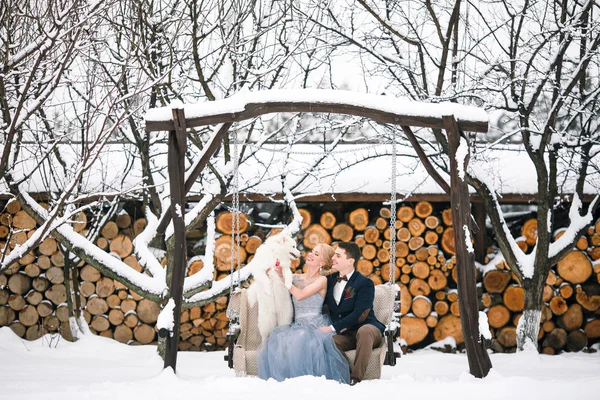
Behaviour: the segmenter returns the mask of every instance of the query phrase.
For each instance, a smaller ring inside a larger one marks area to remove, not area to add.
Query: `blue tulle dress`
[[[317,328],[323,326],[330,325],[329,317],[321,313],[324,300],[318,292],[303,300],[299,301],[292,297],[295,311],[294,324],[275,327],[266,342],[261,345],[258,352],[258,374],[260,378],[267,379],[272,378],[279,381],[289,378],[307,375],[316,376],[324,376],[329,379],[344,383],[349,383],[350,377],[348,362],[337,348],[332,337],[334,333],[322,333]],[[294,285],[300,288],[311,282],[304,284],[298,276],[294,276]]]

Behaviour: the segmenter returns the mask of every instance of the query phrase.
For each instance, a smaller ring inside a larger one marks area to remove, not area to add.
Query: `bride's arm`
[[[302,289],[300,289],[293,284],[289,290],[296,300],[300,301],[309,297],[325,288],[326,288],[327,279],[325,276],[321,276],[313,282]]]

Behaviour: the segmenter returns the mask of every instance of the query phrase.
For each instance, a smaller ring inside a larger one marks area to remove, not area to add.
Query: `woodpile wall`
[[[304,256],[292,266],[300,273],[306,255],[316,244],[353,240],[361,247],[362,256],[357,269],[377,285],[388,281],[390,268],[394,268],[396,280],[401,288],[402,336],[410,348],[419,348],[452,335],[460,346],[463,342],[457,298],[452,219],[447,205],[420,202],[402,206],[397,210],[396,263],[390,266],[390,209],[374,203],[361,207],[351,204],[345,207],[335,203],[307,205],[299,210],[304,218],[298,241]],[[569,255],[549,274],[546,284],[540,334],[540,348],[547,354],[582,349],[600,340],[600,261],[600,222],[592,226]],[[16,334],[30,341],[46,333],[59,333],[70,341],[65,282],[65,257],[54,240],[50,238],[0,275],[0,326],[10,326]],[[93,333],[131,344],[151,344],[157,339],[155,324],[160,307],[100,273],[91,266],[81,263],[75,268],[83,314]],[[523,308],[523,291],[515,277],[502,262],[478,278],[480,293],[480,309],[486,311],[493,336],[493,350],[513,352],[516,345],[516,327]],[[227,296],[213,303],[182,311],[180,350],[211,350],[224,348],[228,323],[226,314]],[[96,244],[138,271],[142,270],[133,252],[132,240],[145,226],[146,220],[121,213],[102,228]],[[10,249],[23,242],[36,228],[36,223],[13,202],[0,209],[0,249]],[[265,238],[279,230],[256,226],[265,216],[256,205],[242,218],[240,250],[242,263],[248,262]],[[215,279],[226,277],[230,270],[231,246],[231,215],[224,211],[217,215],[217,229],[222,234],[215,243]],[[203,262],[191,257],[205,252],[201,245],[204,232],[196,231],[189,235],[189,276],[202,269]],[[537,230],[533,219],[522,226],[523,238],[517,243],[527,252],[533,247]],[[85,215],[80,215],[76,229],[83,234],[87,228]]]

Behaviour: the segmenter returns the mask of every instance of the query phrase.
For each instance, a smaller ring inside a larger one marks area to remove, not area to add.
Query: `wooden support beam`
[[[474,239],[475,261],[476,261],[482,264],[485,262],[485,257],[487,253],[486,242],[486,231],[485,227],[486,213],[485,206],[480,202],[478,203],[472,203],[472,213],[475,220],[479,228],[478,232],[474,233]]]
[[[303,90],[299,91],[267,91],[247,93],[242,96],[234,96],[226,99],[203,103],[201,112],[196,112],[186,122],[188,128],[228,122],[237,122],[272,113],[294,113],[301,112],[342,114],[370,118],[377,123],[443,129],[442,114],[449,106],[463,111],[457,122],[460,129],[466,131],[486,133],[488,129],[488,120],[477,113],[481,109],[453,104],[422,103],[409,101],[391,96],[381,96],[361,94],[362,104],[344,101],[343,95],[340,91],[324,90]],[[174,130],[173,120],[168,117],[167,108],[155,110],[146,120],[146,132]],[[385,100],[386,110],[381,109],[381,99]],[[421,109],[420,113],[410,112],[415,109]],[[350,100],[357,100],[351,96]]]
[[[199,160],[190,172],[184,186],[184,197],[185,197],[205,167],[209,160],[216,151],[224,137],[226,136],[232,124],[230,123],[224,123],[219,129],[209,140],[205,145],[205,146]],[[171,209],[170,207],[162,216],[157,227],[157,234],[162,235],[165,231],[172,218]]]
[[[458,277],[458,288],[460,317],[466,347],[470,373],[474,376],[480,378],[487,376],[492,365],[483,340],[480,336],[479,329],[479,316],[474,259],[474,252],[468,250],[466,242],[472,238],[469,232],[471,226],[470,205],[468,186],[464,179],[459,176],[466,171],[470,155],[467,141],[463,138],[463,152],[457,153],[461,142],[461,134],[458,126],[453,116],[444,116],[443,119],[448,138],[451,182],[451,203],[456,255],[456,265]]]
[[[174,226],[174,243],[171,280],[171,297],[174,301],[175,305],[173,313],[173,328],[166,339],[166,348],[164,364],[164,369],[170,367],[176,372],[177,355],[179,338],[181,308],[183,297],[183,290],[187,258],[184,215],[185,211],[185,200],[184,165],[186,149],[186,128],[185,117],[183,109],[172,109],[176,129],[169,131],[168,148],[168,166],[171,202],[170,208]]]
[[[390,193],[364,193],[360,192],[338,193],[332,193],[302,196],[298,198],[298,202],[306,203],[315,202],[380,202],[389,201]],[[535,205],[538,199],[536,194],[503,193],[501,198],[498,199],[500,204],[522,204]],[[270,202],[274,200],[283,200],[283,195],[280,193],[269,194],[249,193],[240,193],[240,200],[251,202]],[[450,196],[446,194],[425,194],[414,194],[401,200],[404,202],[417,202],[421,201],[438,202],[450,202]],[[100,199],[112,199],[115,197],[104,194],[86,197],[80,204],[87,204]],[[39,202],[47,202],[52,197],[49,193],[31,193],[32,198]],[[201,200],[203,196],[197,195],[190,195],[185,198],[189,202],[196,202]],[[583,200],[584,205],[589,204],[594,199],[595,195],[585,194]],[[139,201],[140,199],[134,196],[129,197],[121,196],[122,201]],[[481,198],[476,194],[471,194],[471,202],[476,203],[481,202]],[[0,202],[6,202],[13,197],[0,195]],[[571,199],[572,194],[565,195],[566,201]],[[230,201],[229,197],[226,197],[224,201]],[[294,193],[295,196],[300,193]]]

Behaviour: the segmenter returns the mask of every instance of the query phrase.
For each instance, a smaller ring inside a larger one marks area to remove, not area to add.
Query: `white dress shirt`
[[[333,291],[333,295],[337,305],[339,305],[344,290],[348,281],[343,280],[341,280],[334,285]],[[353,273],[354,273],[354,269],[353,271],[346,275],[347,279],[349,280]]]

